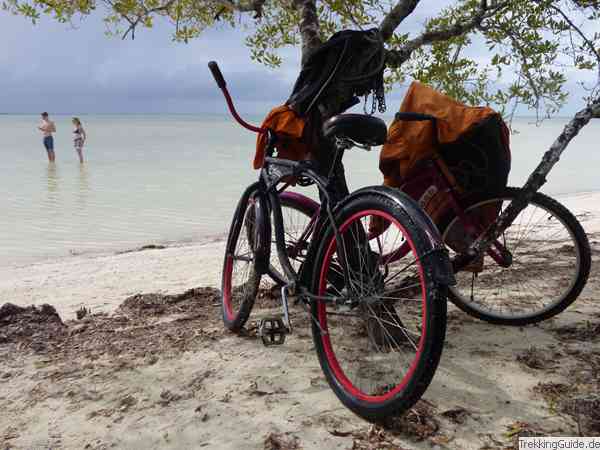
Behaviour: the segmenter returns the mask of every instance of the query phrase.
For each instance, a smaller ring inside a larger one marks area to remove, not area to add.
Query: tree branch
[[[381,23],[379,28],[383,39],[385,41],[389,40],[392,36],[395,30],[402,22],[407,17],[412,13],[420,1],[421,0],[400,0],[387,15]]]
[[[262,9],[266,0],[214,0],[217,4],[221,5],[225,8],[229,9],[233,11],[246,12],[255,12],[255,18],[259,18],[262,17]]]
[[[302,65],[305,62],[310,52],[320,45],[322,42],[319,36],[319,21],[316,8],[316,0],[293,0],[293,6],[299,10],[301,18],[300,25],[299,25],[302,41]]]
[[[521,44],[518,38],[513,35],[512,31],[507,30],[506,34],[510,40],[513,46],[517,50],[517,54],[520,56],[522,63],[521,65],[522,69],[522,76],[523,76],[536,97],[536,111],[538,108],[541,97],[533,76],[528,66],[527,59],[527,53]]]
[[[559,13],[569,25],[583,40],[585,44],[591,52],[600,65],[600,51],[595,49],[594,45],[581,30],[581,29],[574,24],[570,19],[561,9],[554,5],[550,3],[549,7]]]
[[[162,5],[148,9],[141,3],[139,9],[135,14],[128,15],[127,13],[120,11],[117,5],[111,0],[103,0],[108,5],[125,20],[130,24],[120,39],[126,39],[129,34],[134,41],[136,28],[143,19],[154,13],[168,12],[175,2],[175,0],[169,0]]]
[[[108,4],[118,13],[120,14],[122,18],[128,22],[129,26],[122,35],[122,40],[131,35],[132,40],[135,39],[135,32],[137,27],[142,20],[152,14],[164,12],[168,12],[171,7],[175,2],[175,0],[168,0],[165,4],[152,8],[146,8],[142,1],[140,5],[140,11],[135,14],[129,15],[118,11],[115,4],[110,0],[103,0]],[[222,6],[223,10],[220,11],[215,18],[217,21],[224,10],[229,10],[243,12],[255,12],[255,18],[262,17],[262,9],[266,0],[212,0],[217,4]]]
[[[417,49],[422,46],[431,44],[440,41],[445,41],[454,37],[460,36],[476,29],[480,27],[483,20],[495,14],[510,3],[510,1],[494,2],[493,6],[489,6],[486,0],[482,0],[479,8],[475,14],[469,18],[453,25],[447,28],[443,28],[424,32],[416,38],[409,41],[397,50],[390,50],[387,52],[386,65],[391,68],[395,68],[399,67],[410,58],[411,54]]]

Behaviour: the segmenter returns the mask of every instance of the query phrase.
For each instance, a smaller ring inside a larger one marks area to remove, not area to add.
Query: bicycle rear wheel
[[[375,195],[363,195],[352,200],[339,211],[336,218],[344,250],[338,250],[332,227],[324,235],[314,263],[312,291],[320,297],[312,302],[313,336],[320,364],[329,384],[342,403],[364,419],[375,422],[406,411],[422,396],[432,379],[441,356],[445,336],[446,318],[445,288],[436,284],[422,262],[427,236],[396,203],[384,197]],[[390,223],[386,230],[373,239],[367,239],[369,225],[374,219]],[[409,243],[410,249],[404,257],[395,261],[385,258],[403,240]],[[343,276],[343,266],[348,267],[348,283]]]
[[[257,271],[255,249],[257,226],[255,203],[251,195],[242,197],[235,211],[228,237],[222,273],[222,286],[221,293],[223,322],[226,328],[235,332],[239,331],[244,325],[248,319],[254,304],[259,289],[261,274]]]
[[[560,313],[577,299],[588,279],[591,263],[589,241],[579,222],[565,207],[555,200],[541,193],[536,193],[529,204],[502,235],[498,241],[512,253],[512,262],[509,267],[501,267],[489,254],[456,275],[457,284],[449,289],[449,298],[458,307],[474,317],[496,324],[519,326],[539,322]],[[472,224],[485,223],[485,217],[495,210],[501,212],[520,194],[521,189],[508,187],[502,195],[473,202],[464,214]],[[467,233],[461,221],[452,214],[442,221],[443,238],[451,253],[464,251],[466,247],[475,237],[473,233]]]

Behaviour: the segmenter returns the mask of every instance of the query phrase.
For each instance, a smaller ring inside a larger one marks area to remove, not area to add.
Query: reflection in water
[[[77,194],[77,206],[79,211],[85,210],[88,196],[90,191],[89,177],[89,173],[87,167],[83,165],[80,165],[79,168],[78,185]]]
[[[47,202],[49,206],[53,206],[57,205],[58,201],[59,186],[60,180],[59,172],[55,163],[49,163],[47,167],[47,190],[48,194],[47,198]]]

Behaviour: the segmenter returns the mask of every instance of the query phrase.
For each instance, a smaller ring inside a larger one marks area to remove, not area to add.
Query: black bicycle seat
[[[357,114],[341,114],[328,119],[324,124],[322,130],[325,138],[331,140],[336,137],[341,138],[347,138],[360,144],[374,146],[383,145],[387,137],[387,128],[385,122],[378,118],[369,115]]]

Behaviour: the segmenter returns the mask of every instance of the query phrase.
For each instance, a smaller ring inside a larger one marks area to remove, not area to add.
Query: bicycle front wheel
[[[445,287],[439,286],[433,281],[431,273],[423,264],[426,235],[396,203],[384,197],[368,194],[356,198],[342,208],[336,218],[343,250],[338,249],[335,236],[331,226],[322,238],[314,266],[312,290],[318,297],[312,301],[313,336],[320,364],[330,386],[345,406],[366,420],[377,422],[407,410],[422,396],[432,379],[440,359],[445,336],[446,318]],[[369,234],[369,226],[376,222],[389,224],[376,238]],[[410,248],[401,258],[389,257],[402,241]]]
[[[589,242],[581,225],[569,210],[555,200],[541,193],[536,193],[529,204],[497,240],[512,254],[512,263],[507,267],[502,267],[488,254],[456,275],[457,285],[450,288],[449,297],[453,303],[468,314],[491,323],[518,326],[539,322],[560,313],[576,300],[587,281],[590,272],[591,258]],[[507,188],[500,196],[473,202],[464,214],[470,224],[484,224],[491,214],[499,214],[520,194],[521,188]],[[451,253],[463,251],[474,239],[473,233],[466,232],[462,221],[456,217],[449,217],[441,223],[443,238]]]
[[[226,328],[232,331],[237,332],[243,327],[248,319],[254,304],[259,288],[261,276],[256,267],[256,259],[255,248],[257,228],[256,210],[254,201],[251,196],[243,196],[236,208],[228,236],[222,274],[222,286],[221,293],[223,322]]]

